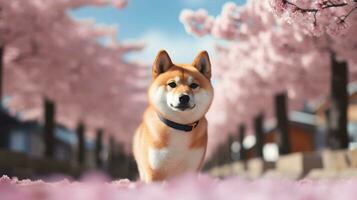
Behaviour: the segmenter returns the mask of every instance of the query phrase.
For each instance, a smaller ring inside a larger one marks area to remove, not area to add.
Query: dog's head
[[[172,120],[179,123],[191,123],[203,117],[208,110],[213,98],[213,89],[210,81],[211,75],[211,66],[209,57],[206,51],[202,51],[197,55],[192,64],[185,64],[183,65],[173,64],[167,52],[162,50],[158,54],[153,65],[152,72],[153,81],[149,90],[149,98],[150,102],[158,112],[168,119]]]

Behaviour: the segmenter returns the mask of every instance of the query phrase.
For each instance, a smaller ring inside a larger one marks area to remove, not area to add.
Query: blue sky
[[[215,16],[219,14],[222,6],[227,0],[137,0],[129,0],[128,6],[122,10],[118,10],[112,7],[85,7],[74,10],[70,12],[74,18],[79,19],[92,18],[99,24],[115,25],[119,28],[118,35],[120,41],[126,41],[143,43],[147,46],[141,53],[130,54],[127,58],[130,60],[138,60],[151,63],[159,49],[167,49],[174,62],[180,63],[187,62],[191,62],[193,58],[199,51],[204,49],[211,52],[216,41],[210,37],[197,38],[186,33],[183,26],[179,21],[179,15],[181,10],[186,8],[193,9],[203,8],[208,10],[209,14]],[[241,4],[244,0],[234,1]]]

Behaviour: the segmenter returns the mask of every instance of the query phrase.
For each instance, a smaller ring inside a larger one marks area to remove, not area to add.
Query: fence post
[[[224,147],[225,145],[226,144],[222,143],[218,145],[217,148],[216,152],[217,154],[217,158],[216,162],[217,164],[215,165],[219,166],[223,164],[224,164],[227,159],[226,160],[226,155],[225,151],[226,152]]]
[[[243,144],[245,135],[245,125],[243,124],[242,123],[239,127],[239,143],[240,147],[239,156],[240,160],[241,160],[245,161],[247,158],[245,149]]]
[[[263,139],[264,141],[263,134],[263,115],[262,113],[255,117],[254,121],[255,135],[256,139],[255,150],[255,156],[258,157],[262,158],[263,156]]]
[[[114,136],[110,136],[108,140],[109,147],[108,150],[108,158],[107,162],[108,162],[107,166],[108,174],[112,176],[112,177],[116,177],[117,175],[116,170],[117,172],[118,166],[116,166],[117,158],[117,146],[113,137]]]
[[[96,139],[95,152],[95,156],[97,168],[101,168],[103,164],[102,155],[102,150],[103,146],[102,141],[103,133],[103,129],[98,129],[96,135]]]
[[[220,160],[221,158],[219,152],[220,145],[218,145],[214,151],[213,154],[211,161],[212,159],[212,166],[215,167],[220,165]]]
[[[109,139],[109,157],[108,155],[109,162],[109,166],[112,163],[116,156],[116,150],[117,152],[116,147],[117,149],[113,136],[110,136]]]
[[[233,161],[232,156],[232,145],[234,141],[234,139],[232,135],[230,134],[228,137],[227,142],[226,153],[225,151],[226,156],[226,160],[225,160],[224,164],[228,164],[232,162]]]
[[[79,166],[83,166],[85,163],[85,151],[86,153],[85,144],[85,136],[84,138],[85,132],[85,127],[83,123],[84,122],[80,122],[77,126],[76,130],[77,136],[77,141],[78,148],[77,157]]]
[[[117,150],[118,150],[117,154],[118,154],[117,160],[118,158],[118,165],[119,163],[122,167],[121,177],[130,177],[133,170],[134,170],[137,168],[133,169],[130,167],[134,167],[136,166],[132,166],[132,157],[131,157],[125,153],[124,146],[125,145],[121,142],[119,142],[117,143],[118,147]]]
[[[289,122],[287,114],[287,96],[285,92],[283,93],[277,94],[275,97],[275,107],[277,123],[277,130],[278,138],[279,152],[282,156],[283,155],[290,153],[291,149],[290,148],[289,127]]]
[[[348,94],[347,88],[348,78],[348,67],[346,62],[337,61],[335,53],[331,53],[331,73],[332,77],[331,84],[331,101],[328,120],[329,125],[327,126],[329,127],[327,139],[327,144],[329,148],[334,149],[343,149],[348,148],[349,138],[348,140],[347,123]]]
[[[226,162],[227,158],[226,150],[225,145],[227,144],[224,143],[220,144],[218,152],[220,153],[218,154],[220,158],[219,161],[219,165],[222,165]]]
[[[54,158],[55,140],[54,136],[55,126],[55,106],[54,102],[53,102],[47,98],[45,98],[44,101],[44,118],[45,116],[44,123],[44,135],[43,133],[45,148],[45,157],[52,159]]]

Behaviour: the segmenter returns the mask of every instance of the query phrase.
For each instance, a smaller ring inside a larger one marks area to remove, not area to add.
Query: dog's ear
[[[152,76],[154,80],[159,74],[160,74],[168,70],[173,64],[168,54],[165,50],[160,50],[157,55],[153,65],[152,72]]]
[[[207,52],[205,51],[201,51],[196,57],[193,62],[192,65],[200,71],[206,78],[210,79],[211,77],[211,65],[209,57]]]

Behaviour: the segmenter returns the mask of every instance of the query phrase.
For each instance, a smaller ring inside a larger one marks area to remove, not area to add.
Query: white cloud
[[[212,55],[214,48],[215,40],[209,37],[197,38],[187,35],[173,35],[161,31],[153,30],[145,33],[142,36],[135,40],[130,40],[128,41],[135,42],[143,43],[147,46],[141,52],[137,52],[128,54],[126,58],[130,61],[138,61],[150,64],[153,62],[158,51],[162,49],[166,50],[169,54],[174,63],[191,63],[196,55],[203,50],[207,50]]]

